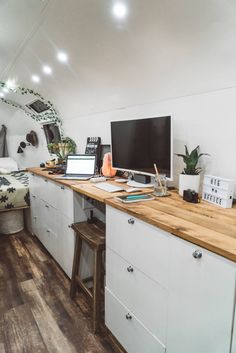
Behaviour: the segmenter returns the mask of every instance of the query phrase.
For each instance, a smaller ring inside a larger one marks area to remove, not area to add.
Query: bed
[[[29,178],[27,173],[18,171],[16,172],[11,172],[10,174],[0,175],[0,210],[8,210],[18,208],[29,207]]]
[[[28,173],[21,171],[17,171],[18,168],[16,162],[10,158],[0,158],[0,233],[5,234],[10,234],[18,232],[24,228],[24,224],[23,209],[28,208],[29,206],[29,178]]]

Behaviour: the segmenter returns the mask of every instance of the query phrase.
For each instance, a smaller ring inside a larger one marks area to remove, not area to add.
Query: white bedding
[[[6,210],[14,208],[25,207],[29,206],[29,178],[28,173],[20,172],[12,172],[11,174],[5,175],[0,176],[0,210]]]
[[[18,171],[18,167],[16,162],[10,157],[2,157],[4,158],[0,158],[0,174],[4,174],[9,173],[14,171]]]

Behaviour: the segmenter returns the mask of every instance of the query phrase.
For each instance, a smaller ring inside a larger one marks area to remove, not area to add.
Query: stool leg
[[[77,284],[76,277],[79,271],[80,260],[82,247],[82,240],[78,234],[76,234],[75,247],[74,251],[73,266],[71,282],[70,291],[70,297],[73,299],[75,296],[77,288]]]
[[[94,269],[93,290],[93,329],[94,333],[97,333],[99,329],[100,318],[101,300],[101,279],[102,259],[102,254],[101,250],[95,250],[94,253]]]

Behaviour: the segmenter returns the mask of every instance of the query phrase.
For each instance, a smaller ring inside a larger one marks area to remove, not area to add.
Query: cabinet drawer
[[[168,233],[118,210],[108,206],[106,213],[106,232],[107,236],[106,245],[108,247],[116,252],[128,262],[132,263],[132,264],[150,277],[164,286],[168,287],[168,274],[169,246],[170,236]]]
[[[36,196],[37,196],[42,200],[46,202],[51,205],[53,205],[53,203],[52,203],[54,196],[55,198],[54,192],[50,186],[51,186],[52,182],[49,181],[49,179],[41,177],[38,176],[32,173],[30,176],[30,192]]]
[[[165,347],[146,329],[134,315],[134,314],[125,307],[107,288],[105,294],[105,319],[106,325],[121,344],[127,351],[129,353],[165,353],[166,351]]]
[[[43,178],[33,174],[30,174],[30,191],[32,195],[39,197],[39,198],[55,208],[61,213],[67,217],[72,219],[74,218],[73,211],[73,191],[69,188],[46,178]]]
[[[73,219],[73,191],[67,187],[54,182],[49,182],[48,186],[51,188],[51,202],[52,206],[56,208],[60,213],[67,217],[71,219]]]
[[[129,263],[124,260],[110,249],[107,249],[106,256],[106,287],[113,292],[118,299],[133,312],[136,317],[142,322],[144,326],[156,336],[161,342],[166,343],[167,313],[168,291],[163,287],[162,287],[156,282],[149,278]]]
[[[62,215],[60,215],[60,219],[57,224],[57,253],[55,257],[55,258],[61,267],[68,276],[71,279],[74,253],[75,236],[73,230],[70,226],[72,222],[66,217]]]
[[[30,176],[30,193],[34,194],[34,195],[39,197],[42,189],[44,185],[43,182],[43,178],[42,178],[38,176],[33,173],[31,173]]]

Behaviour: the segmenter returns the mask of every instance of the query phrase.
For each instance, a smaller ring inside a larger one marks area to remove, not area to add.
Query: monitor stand
[[[127,182],[127,185],[132,187],[143,188],[150,188],[154,186],[154,184],[150,183],[146,184],[137,182],[132,180],[131,180]]]

